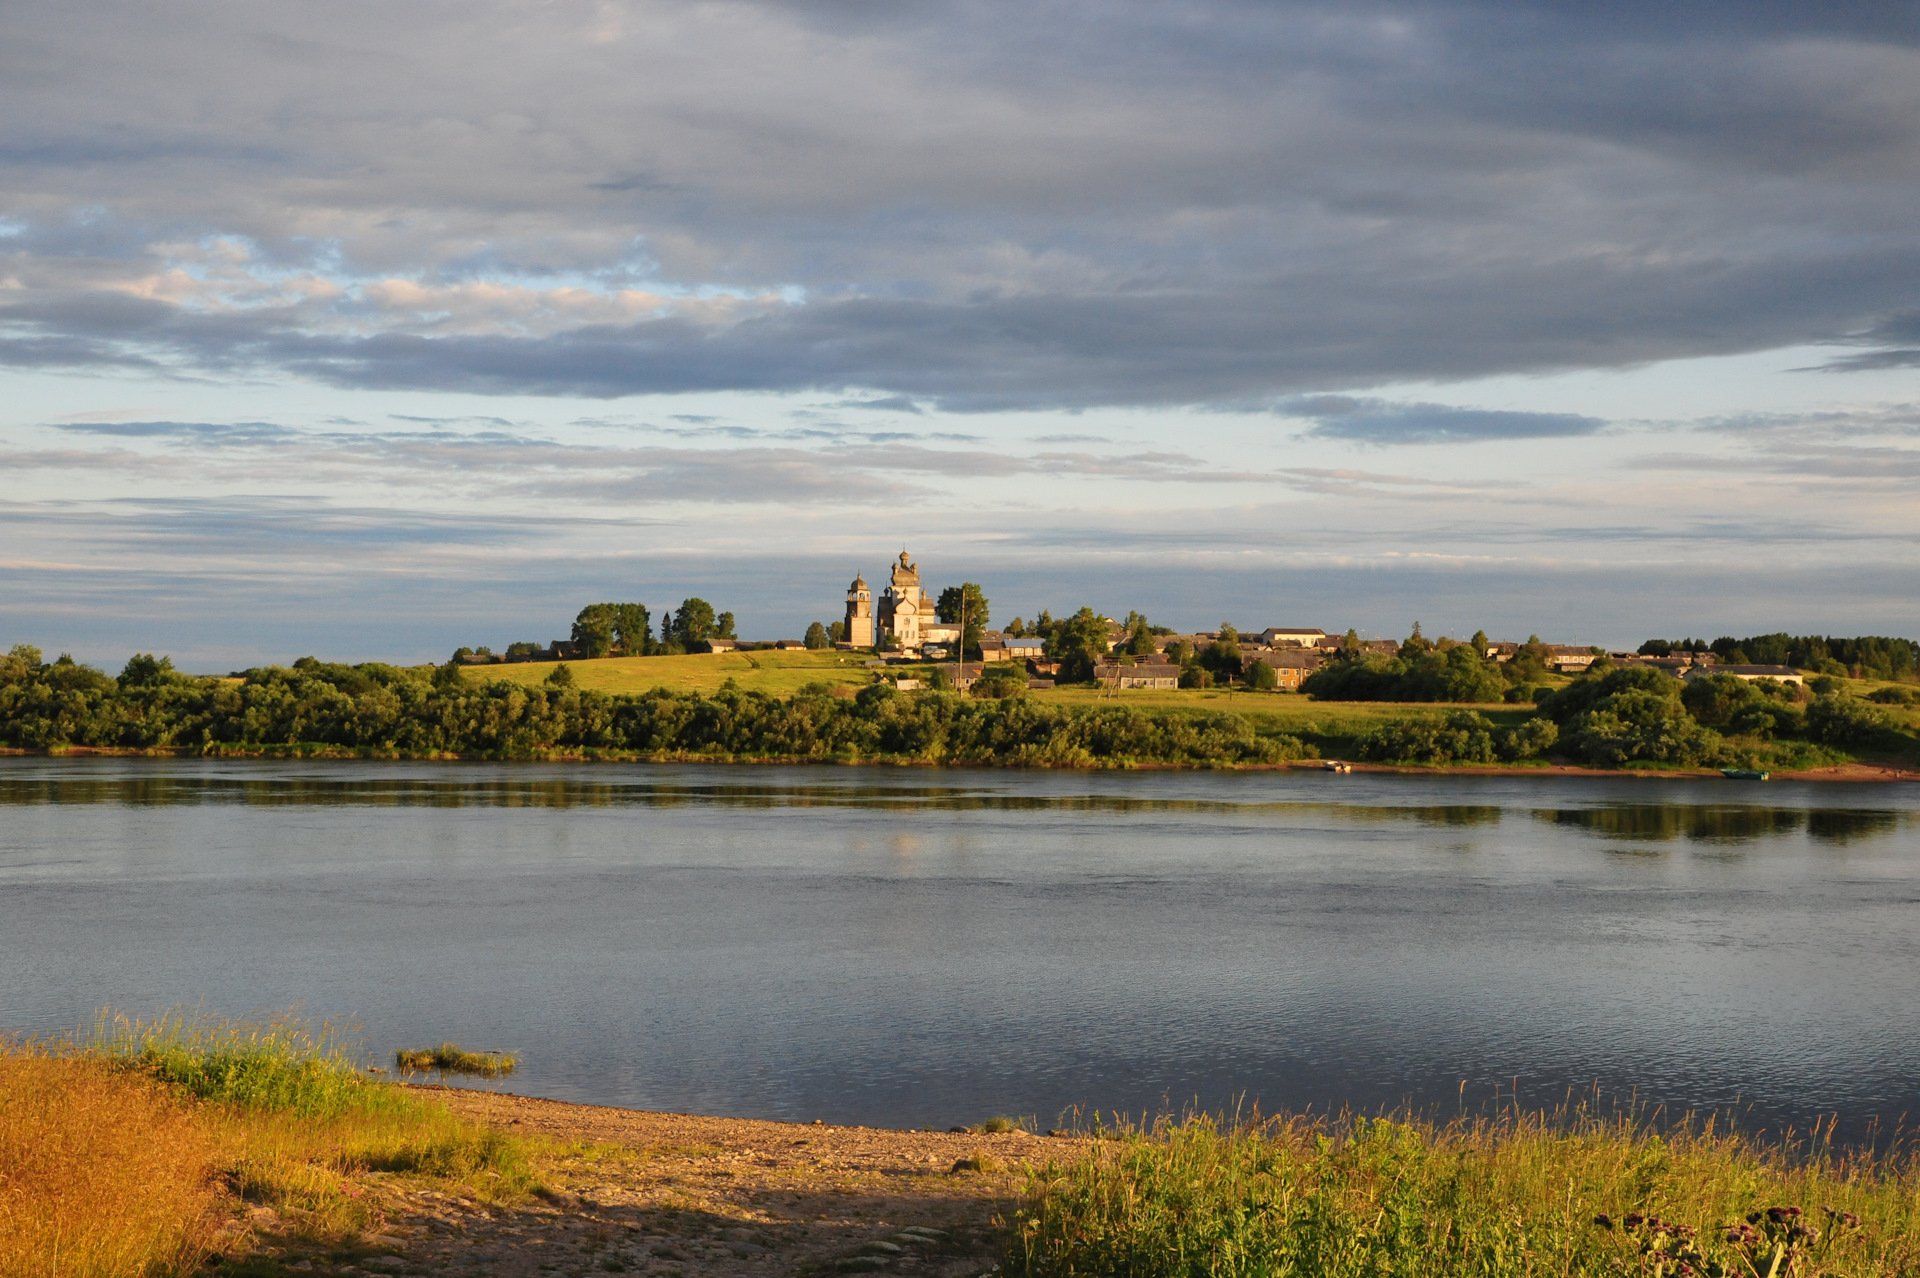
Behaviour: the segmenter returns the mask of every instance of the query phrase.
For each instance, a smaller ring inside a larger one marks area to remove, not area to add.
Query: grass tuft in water
[[[431,1071],[479,1077],[496,1078],[511,1074],[517,1068],[518,1054],[510,1052],[467,1050],[452,1042],[444,1042],[435,1047],[418,1049],[401,1049],[395,1053],[395,1066],[405,1072]]]

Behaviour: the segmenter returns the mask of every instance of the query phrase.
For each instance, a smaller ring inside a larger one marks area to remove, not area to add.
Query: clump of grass
[[[1128,1129],[1071,1161],[1031,1172],[1005,1271],[1026,1278],[1170,1278],[1419,1274],[1422,1278],[1695,1273],[1755,1278],[1920,1274],[1920,1166],[1911,1158],[1839,1153],[1827,1146],[1763,1147],[1708,1127],[1659,1133],[1624,1119],[1559,1114],[1436,1123],[1367,1118],[1328,1122],[1293,1118],[1234,1128],[1206,1117]]]
[[[152,1020],[103,1013],[87,1048],[179,1087],[197,1099],[311,1117],[336,1115],[367,1104],[374,1096],[333,1025],[324,1022],[317,1028],[289,1015],[262,1023],[234,1021],[197,1012],[173,1011]]]
[[[1003,1115],[998,1115],[987,1118],[969,1129],[976,1134],[1003,1134],[1022,1131],[1029,1131],[1033,1128],[1030,1120]]]
[[[395,1053],[395,1067],[408,1072],[432,1071],[478,1077],[497,1078],[510,1074],[517,1068],[518,1054],[510,1052],[467,1050],[452,1042],[444,1042],[435,1047],[418,1049],[401,1049]]]
[[[43,1049],[12,1047],[0,1052],[0,1274],[82,1278],[186,1271],[212,1250],[220,1222],[218,1187],[214,1174],[222,1144],[216,1127],[162,1086],[97,1060],[55,1055]]]

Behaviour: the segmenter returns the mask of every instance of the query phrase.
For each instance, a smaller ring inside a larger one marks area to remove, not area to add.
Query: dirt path
[[[282,1272],[339,1274],[572,1275],[622,1273],[693,1278],[885,1272],[912,1278],[958,1278],[990,1272],[1001,1255],[1005,1236],[999,1221],[1010,1213],[1026,1165],[1072,1153],[1072,1141],[1018,1132],[988,1135],[896,1131],[659,1114],[452,1089],[437,1093],[459,1113],[504,1130],[598,1147],[560,1157],[548,1180],[553,1193],[513,1209],[494,1209],[376,1175],[373,1190],[384,1223],[363,1247],[313,1255],[288,1248],[273,1267]]]

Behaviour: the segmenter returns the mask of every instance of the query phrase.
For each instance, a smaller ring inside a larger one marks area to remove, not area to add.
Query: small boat
[[[1324,770],[1337,773],[1350,773],[1352,769],[1352,764],[1338,760],[1325,760],[1321,765]]]
[[[1770,780],[1770,773],[1764,770],[1741,768],[1722,768],[1721,773],[1724,778],[1735,780],[1766,781]]]

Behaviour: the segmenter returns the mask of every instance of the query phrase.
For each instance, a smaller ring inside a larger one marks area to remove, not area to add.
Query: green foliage
[[[1302,690],[1319,700],[1494,703],[1504,700],[1507,684],[1496,664],[1484,656],[1484,650],[1465,644],[1432,645],[1419,636],[1417,628],[1395,657],[1346,649],[1303,681]]]
[[[1243,676],[1246,686],[1251,690],[1270,691],[1278,687],[1278,676],[1273,667],[1261,661],[1255,660],[1247,662],[1243,668]]]
[[[803,636],[803,645],[810,650],[822,650],[832,646],[826,626],[820,622],[816,621],[809,624]]]
[[[1868,702],[1849,697],[1828,695],[1816,697],[1805,713],[1805,730],[1808,737],[1818,743],[1837,746],[1853,746],[1869,744],[1891,723],[1887,712]]]
[[[652,646],[651,614],[645,606],[637,603],[598,603],[583,608],[573,623],[571,639],[579,656],[596,658],[607,656],[617,650],[634,656],[646,653]]]
[[[175,674],[170,657],[156,657],[151,654],[140,653],[131,657],[116,680],[121,689],[140,688],[150,688],[164,683]]]
[[[1094,679],[1094,666],[1107,658],[1106,623],[1091,607],[1082,607],[1072,616],[1058,623],[1047,637],[1047,651],[1049,658],[1062,664],[1058,679],[1064,683],[1091,683]]]
[[[1414,719],[1382,725],[1362,738],[1357,753],[1364,759],[1385,762],[1409,762],[1438,765],[1494,763],[1497,757],[1492,725],[1483,715],[1469,711],[1459,711],[1440,719]]]
[[[1773,633],[1743,638],[1723,636],[1709,643],[1690,638],[1677,641],[1649,640],[1640,647],[1642,654],[1665,655],[1675,652],[1712,652],[1724,663],[1782,664],[1799,669],[1890,680],[1909,680],[1920,674],[1920,641],[1886,636],[1838,637]]]
[[[557,689],[566,689],[574,686],[575,680],[572,670],[566,663],[560,663],[550,672],[544,682],[549,687]]]
[[[1155,632],[1144,615],[1135,611],[1129,613],[1125,623],[1127,635],[1121,646],[1120,650],[1137,659],[1150,659],[1158,654],[1155,639]]]
[[[1685,710],[1674,690],[1657,691],[1644,688],[1627,688],[1604,697],[1568,721],[1562,740],[1569,754],[1591,765],[1615,767],[1634,762],[1650,762],[1689,766],[1718,762],[1724,756],[1724,744],[1717,734],[1697,723]]]
[[[1909,687],[1900,687],[1891,686],[1878,689],[1867,695],[1866,700],[1875,704],[1897,706],[1907,706],[1920,705],[1920,689]]]
[[[457,1074],[476,1077],[499,1078],[514,1072],[518,1064],[518,1055],[510,1052],[468,1050],[450,1041],[430,1048],[397,1050],[394,1058],[396,1068],[406,1072],[421,1072],[432,1071],[444,1074]]]
[[[936,614],[940,621],[949,624],[964,624],[962,637],[963,655],[966,659],[979,659],[981,652],[981,642],[989,621],[989,603],[978,583],[965,582],[958,586],[951,586],[942,590],[935,604]]]
[[[684,649],[691,650],[716,634],[716,618],[712,605],[700,597],[688,597],[670,616],[662,629],[664,639],[680,644]]]
[[[180,1088],[198,1099],[309,1117],[331,1117],[368,1103],[369,1086],[330,1024],[316,1028],[291,1017],[260,1024],[239,1023],[198,1013],[173,1012],[151,1021],[123,1016],[103,1016],[87,1048]]]
[[[1693,1274],[1750,1277],[1912,1274],[1920,1260],[1920,1171],[1910,1160],[1837,1160],[1826,1152],[1761,1149],[1730,1135],[1653,1131],[1576,1114],[1437,1123],[1356,1117],[1334,1122],[1287,1119],[1232,1129],[1206,1118],[1114,1133],[1086,1152],[1030,1173],[1003,1270],[1015,1278],[1515,1278]],[[1804,1215],[1795,1201],[1824,1205]]]
[[[1027,692],[1028,676],[1025,670],[1017,667],[996,664],[985,669],[971,690],[974,697],[991,698],[1000,698],[1023,695]]]

